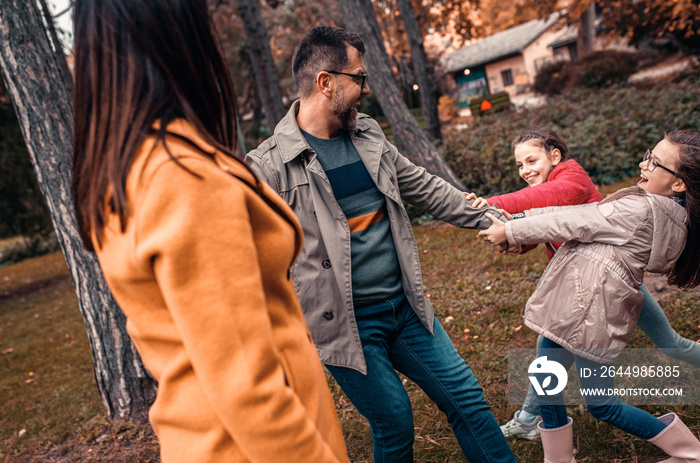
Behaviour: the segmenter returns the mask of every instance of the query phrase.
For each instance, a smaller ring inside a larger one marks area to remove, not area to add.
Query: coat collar
[[[297,122],[296,117],[301,104],[300,100],[296,100],[292,105],[286,115],[277,125],[274,130],[274,135],[277,147],[280,153],[282,159],[285,164],[291,161],[304,152],[311,149],[301,132]],[[369,116],[362,114],[358,114],[357,119],[357,125],[354,131],[355,134],[368,130],[371,127],[363,119]]]
[[[243,167],[243,160],[239,163],[219,151],[206,141],[192,125],[186,119],[175,119],[167,127],[167,132],[172,135],[178,136],[186,139],[209,156],[218,167],[227,172],[238,177],[252,185],[256,184],[255,178],[248,170]],[[160,121],[154,121],[153,128],[157,131],[160,127]]]

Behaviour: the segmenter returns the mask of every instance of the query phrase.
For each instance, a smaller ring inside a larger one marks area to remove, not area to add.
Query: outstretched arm
[[[471,228],[486,229],[491,225],[491,221],[485,217],[487,211],[499,220],[506,220],[496,208],[479,209],[472,206],[473,200],[465,200],[463,192],[459,190],[438,176],[428,173],[424,168],[415,165],[402,155],[392,146],[392,155],[396,170],[399,190],[403,199],[439,219],[463,228]]]
[[[596,200],[602,200],[602,196],[598,193],[585,171],[574,161],[564,161],[568,164],[566,168],[552,173],[553,178],[544,183],[531,187],[527,187],[515,192],[491,197],[486,199],[488,203],[512,213],[519,213],[531,209],[552,206],[561,206],[582,204],[587,202],[591,199]]]

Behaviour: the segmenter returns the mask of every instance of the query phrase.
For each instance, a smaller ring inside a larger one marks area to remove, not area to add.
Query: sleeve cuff
[[[513,222],[511,221],[505,223],[505,229],[506,237],[508,245],[515,245],[517,244],[515,238],[513,234],[512,226]]]

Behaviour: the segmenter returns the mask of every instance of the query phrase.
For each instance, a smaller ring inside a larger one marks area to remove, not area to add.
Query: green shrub
[[[53,232],[48,212],[43,197],[40,192],[16,117],[11,106],[0,102],[0,238],[4,238],[19,235],[31,237],[40,236],[45,237]]]
[[[536,76],[533,87],[535,92],[548,95],[553,95],[560,94],[564,87],[564,79],[561,78],[561,71],[568,62],[560,61],[548,65],[541,69]]]
[[[574,85],[590,88],[604,88],[616,83],[626,82],[630,75],[631,75],[637,70],[637,61],[631,53],[616,51],[601,51],[596,52],[573,64],[578,72],[574,73]]]
[[[594,88],[606,88],[617,83],[623,83],[637,70],[637,62],[633,54],[619,51],[602,51],[596,52],[581,60],[570,62],[560,62],[549,65],[540,70],[535,79],[534,88],[536,92],[548,95],[557,95],[566,90],[570,90],[575,87]]]
[[[468,190],[484,196],[490,196],[514,191],[524,187],[525,183],[520,179],[510,151],[510,141],[521,132],[537,126],[548,126],[557,132],[567,144],[574,157],[586,170],[597,185],[608,184],[639,174],[639,163],[646,149],[651,148],[663,137],[664,132],[679,128],[700,129],[700,89],[691,79],[671,86],[663,85],[641,88],[615,86],[593,92],[589,89],[577,88],[558,96],[550,97],[543,107],[485,116],[474,120],[467,130],[446,132],[441,150],[449,164],[465,184]]]

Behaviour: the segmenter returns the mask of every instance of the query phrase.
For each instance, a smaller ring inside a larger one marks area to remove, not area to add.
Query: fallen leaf
[[[18,438],[19,438],[23,437],[26,433],[26,429],[21,429],[18,433]]]
[[[513,328],[513,330],[517,332],[518,331],[522,328],[522,325],[518,325],[518,326]]]
[[[471,330],[469,328],[465,328],[464,331],[464,333],[469,333]]]
[[[4,355],[12,353],[14,351],[13,348],[7,348],[3,350],[2,353]]]
[[[451,322],[454,321],[454,317],[452,316],[448,316],[443,320],[443,324],[446,324]]]

